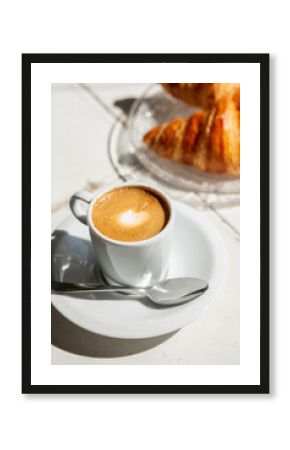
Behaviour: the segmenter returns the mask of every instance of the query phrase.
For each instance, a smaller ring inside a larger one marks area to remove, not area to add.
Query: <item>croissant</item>
[[[154,151],[161,156],[179,162],[181,162],[200,170],[218,174],[237,175],[240,173],[240,112],[233,96],[223,96],[207,111],[199,111],[195,113],[188,118],[178,118],[162,125],[156,126],[144,136],[144,141],[150,149]]]
[[[203,109],[207,109],[211,107],[221,98],[225,96],[231,96],[235,102],[239,110],[240,106],[240,85],[232,83],[162,83],[163,88],[173,96],[191,105],[199,107]]]

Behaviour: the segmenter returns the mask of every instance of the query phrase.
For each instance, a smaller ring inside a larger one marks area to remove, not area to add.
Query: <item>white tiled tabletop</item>
[[[240,355],[239,348],[239,259],[240,255],[239,242],[239,207],[218,208],[209,206],[202,209],[201,214],[207,215],[223,236],[229,255],[229,272],[226,284],[209,309],[189,325],[175,333],[157,338],[133,340],[107,338],[87,331],[68,321],[52,305],[52,341],[51,364],[239,364]],[[70,214],[68,203],[69,197],[75,192],[82,189],[94,190],[101,184],[119,179],[110,162],[107,151],[109,133],[116,122],[125,123],[127,106],[144,92],[146,84],[89,84],[85,85],[65,84],[53,84],[52,89],[52,231]]]

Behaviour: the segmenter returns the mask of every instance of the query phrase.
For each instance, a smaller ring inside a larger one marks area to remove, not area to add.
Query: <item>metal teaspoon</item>
[[[122,285],[115,285],[111,286],[107,285],[97,285],[85,283],[72,283],[58,282],[52,280],[51,285],[52,293],[75,293],[77,294],[85,292],[90,293],[115,292],[127,294],[140,294],[144,295],[153,302],[159,305],[166,306],[171,306],[180,304],[193,299],[197,296],[205,292],[209,287],[207,282],[201,279],[188,277],[186,278],[174,278],[164,280],[152,286],[146,287],[135,287]]]

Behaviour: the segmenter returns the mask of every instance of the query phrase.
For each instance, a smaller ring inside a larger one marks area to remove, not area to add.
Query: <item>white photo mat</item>
[[[252,63],[98,63],[33,63],[31,67],[31,262],[31,385],[216,385],[258,385],[260,381],[260,64]],[[114,83],[201,82],[235,82],[241,84],[241,190],[240,205],[241,209],[240,274],[240,365],[176,365],[172,366],[128,365],[97,365],[67,366],[51,365],[51,260],[50,256],[51,186],[51,83]]]

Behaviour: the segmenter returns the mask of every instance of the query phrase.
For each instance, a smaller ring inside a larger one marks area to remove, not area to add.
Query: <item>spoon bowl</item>
[[[146,296],[148,297],[155,303],[166,306],[174,305],[179,304],[191,300],[204,292],[208,289],[208,283],[202,279],[192,278],[178,278],[168,279],[164,280],[153,286],[148,290],[146,290]]]

